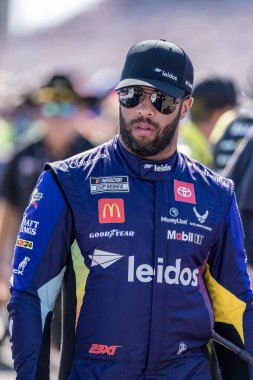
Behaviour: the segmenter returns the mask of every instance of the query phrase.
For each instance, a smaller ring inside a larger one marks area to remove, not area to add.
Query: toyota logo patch
[[[187,198],[191,196],[192,194],[191,190],[186,187],[181,186],[181,188],[180,186],[177,190],[177,193],[181,196]]]
[[[175,201],[183,202],[188,203],[196,204],[196,202],[194,186],[192,183],[183,182],[183,181],[174,180],[174,191]]]

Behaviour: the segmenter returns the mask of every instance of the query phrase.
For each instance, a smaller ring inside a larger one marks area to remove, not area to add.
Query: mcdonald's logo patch
[[[124,204],[124,200],[122,199],[101,199],[98,201],[99,215],[99,223],[103,224],[104,223],[124,223],[125,221]]]

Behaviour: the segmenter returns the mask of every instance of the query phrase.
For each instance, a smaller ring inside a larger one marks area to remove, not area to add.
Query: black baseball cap
[[[193,92],[193,96],[197,104],[200,101],[205,109],[214,110],[220,109],[226,107],[235,107],[237,104],[237,99],[238,91],[235,84],[232,79],[224,76],[220,76],[208,75],[208,76],[199,81],[194,87]]]
[[[174,44],[162,39],[158,40],[147,40],[133,45],[128,52],[121,76],[121,80],[114,90],[118,90],[124,87],[139,85],[152,87],[164,92],[168,95],[179,98],[192,93],[194,74],[193,66],[190,59],[184,51],[183,49]]]

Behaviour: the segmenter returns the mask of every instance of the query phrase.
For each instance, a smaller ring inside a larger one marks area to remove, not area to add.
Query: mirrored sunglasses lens
[[[162,103],[161,111],[162,113],[167,115],[173,113],[175,111],[176,105],[175,100],[172,98],[168,98],[170,99],[165,99]]]
[[[141,91],[137,91],[134,87],[130,87],[128,88],[124,88],[119,90],[118,95],[119,93],[119,100],[120,104],[126,108],[131,108],[136,106],[139,104],[139,100],[142,94]]]
[[[157,110],[163,114],[170,114],[174,112],[175,108],[175,99],[163,93],[159,93],[155,92],[157,93],[153,93],[151,97],[151,101],[154,106]]]
[[[126,108],[132,108],[136,106],[143,101],[147,93],[140,88],[136,87],[126,87],[119,90],[118,93],[119,97],[119,101],[122,106]],[[171,97],[160,91],[156,91],[151,94],[149,94],[151,102],[156,109],[163,114],[167,115],[173,113],[176,107],[175,98]]]

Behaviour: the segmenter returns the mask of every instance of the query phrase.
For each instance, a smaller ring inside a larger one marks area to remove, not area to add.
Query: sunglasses
[[[124,87],[118,91],[119,101],[122,106],[126,108],[132,108],[143,102],[146,96],[149,95],[152,104],[156,110],[165,115],[172,114],[175,110],[178,103],[183,100],[190,97],[188,95],[183,98],[178,99],[170,96],[165,93],[160,91],[155,88],[153,93],[146,92],[140,87]]]
[[[44,104],[41,106],[41,112],[43,116],[48,118],[52,117],[56,117],[69,118],[73,117],[77,110],[77,106],[75,104],[69,103],[68,103],[49,102]]]

